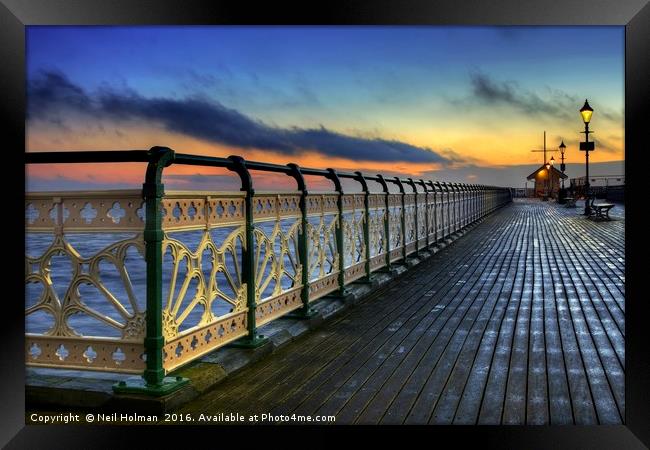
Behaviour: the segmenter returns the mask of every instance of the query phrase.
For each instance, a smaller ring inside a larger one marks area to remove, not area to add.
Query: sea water
[[[146,308],[146,266],[144,257],[133,244],[126,248],[125,257],[115,264],[107,257],[97,265],[100,282],[117,301],[112,301],[95,286],[82,282],[77,288],[83,307],[109,319],[102,320],[83,310],[67,316],[67,325],[80,335],[120,338],[121,334],[120,326],[136,312],[143,312]],[[83,260],[90,260],[113,244],[135,238],[134,233],[92,233],[65,233],[65,240]],[[64,253],[58,253],[50,257],[49,274],[59,303],[64,304],[75,269],[87,274],[92,268],[86,263],[77,268],[77,260]],[[235,286],[231,286],[225,274],[217,271],[215,279],[218,288],[227,298],[234,299],[241,282],[237,275],[242,269],[242,242],[237,238],[234,254],[227,251],[224,256],[225,266]],[[26,255],[32,258],[38,258],[49,251],[55,237],[48,233],[26,233]],[[26,315],[26,332],[40,334],[47,332],[54,324],[54,318],[47,310],[41,309]],[[169,237],[179,241],[190,251],[196,252],[203,236],[203,230],[168,232]],[[163,257],[163,306],[168,305],[170,285],[175,270],[171,253],[168,248]],[[44,289],[42,283],[26,283],[25,308],[34,307],[39,301]],[[296,241],[289,239],[289,254],[284,254],[284,267],[291,277],[295,275],[294,263],[299,264]],[[204,312],[202,305],[195,305],[178,328],[181,332],[198,324]],[[235,230],[236,226],[210,229],[211,239],[218,249]],[[320,238],[329,260],[325,264],[325,274],[332,270],[332,254],[336,251],[333,236],[326,236],[322,230]],[[171,302],[175,306],[186,275],[187,263],[183,260],[178,266],[177,277]],[[198,284],[198,279],[192,279],[178,309],[177,315],[189,308]],[[231,311],[233,305],[217,297],[212,303],[212,311],[215,316],[221,316]],[[207,281],[212,271],[212,256],[205,249],[201,270]],[[256,223],[256,227],[270,238],[275,226],[275,221]],[[254,254],[259,261],[257,269],[259,279],[265,252],[265,245],[260,246],[258,255],[255,241]],[[286,233],[298,218],[280,219],[281,230]],[[285,275],[279,280],[283,290],[291,288],[293,281],[290,276]],[[262,294],[262,298],[269,298],[273,293],[277,282],[271,281]],[[281,239],[275,239],[273,246],[275,256],[281,254]],[[269,261],[264,267],[262,279],[266,279],[274,265]],[[320,267],[312,262],[311,280],[318,278]],[[40,274],[41,268],[37,263],[26,270]],[[308,222],[317,227],[320,218],[311,216]],[[129,280],[124,282],[120,269],[122,264]],[[345,260],[346,267],[353,262],[348,255]],[[129,289],[132,293],[133,301],[129,295]]]

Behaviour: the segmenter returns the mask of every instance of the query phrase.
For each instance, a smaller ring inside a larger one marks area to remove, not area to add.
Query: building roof
[[[535,178],[538,173],[542,170],[546,170],[546,169],[545,165],[540,166],[540,167],[527,177],[527,181]],[[557,174],[561,179],[566,179],[569,177],[557,169],[553,166],[550,169],[553,174]]]

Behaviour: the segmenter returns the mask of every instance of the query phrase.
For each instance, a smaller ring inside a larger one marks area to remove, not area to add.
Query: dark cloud
[[[158,123],[171,131],[218,143],[241,148],[256,148],[294,155],[306,150],[313,150],[326,155],[361,160],[386,161],[403,161],[423,163],[448,163],[447,158],[429,149],[394,140],[349,136],[329,130],[322,126],[318,128],[284,128],[272,127],[221,104],[198,97],[180,99],[164,98],[145,98],[132,91],[118,91],[104,87],[92,95],[73,83],[64,74],[53,72],[42,72],[28,84],[28,119],[50,120],[54,117],[60,117],[66,111],[74,111],[93,118],[125,121],[137,119]]]
[[[28,118],[35,117],[45,118],[51,122],[60,121],[56,109],[62,106],[68,109],[73,109],[82,112],[88,112],[93,109],[91,100],[82,89],[69,81],[63,74],[56,72],[44,72],[39,73],[39,76],[29,82],[28,91],[28,105],[27,114]]]
[[[499,104],[510,105],[523,112],[534,115],[542,115],[542,114],[569,119],[569,112],[574,110],[577,99],[556,92],[552,99],[547,100],[543,99],[534,93],[521,90],[516,82],[510,81],[502,82],[494,80],[487,75],[479,72],[475,72],[470,75],[472,93],[475,99],[480,102],[488,105]],[[569,109],[567,104],[570,102],[573,108]]]
[[[565,92],[554,89],[547,89],[544,99],[536,93],[524,90],[515,81],[498,81],[479,71],[470,72],[471,95],[471,101],[488,106],[501,105],[510,106],[524,113],[536,116],[546,116],[568,120],[575,120],[577,116],[577,109],[583,104],[583,99],[570,95]],[[620,121],[622,116],[614,112],[603,110],[598,112],[609,121]]]

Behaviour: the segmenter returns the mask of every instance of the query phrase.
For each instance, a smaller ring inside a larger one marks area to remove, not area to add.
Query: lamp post
[[[585,125],[585,132],[581,132],[585,134],[585,141],[580,143],[580,151],[585,151],[586,163],[586,172],[585,185],[586,199],[584,215],[589,216],[591,213],[589,202],[590,198],[589,168],[589,151],[594,151],[595,149],[594,142],[589,142],[588,135],[593,132],[589,132],[589,124],[594,110],[589,105],[586,99],[583,107],[579,110]]]
[[[560,169],[563,175],[565,170],[566,170],[566,166],[564,164],[564,153],[566,149],[566,145],[564,145],[564,139],[562,139],[562,143],[560,145],[560,156],[561,158]],[[562,178],[562,190],[564,190],[564,178]]]

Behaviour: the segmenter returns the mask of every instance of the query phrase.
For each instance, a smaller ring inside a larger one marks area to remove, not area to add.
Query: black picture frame
[[[647,0],[592,1],[506,0],[498,3],[476,0],[415,1],[331,2],[316,5],[305,2],[300,6],[267,2],[256,5],[240,2],[184,0],[132,1],[118,0],[0,0],[1,100],[0,105],[4,127],[2,160],[5,165],[5,217],[12,224],[3,240],[6,275],[3,279],[2,306],[1,406],[0,443],[8,448],[115,448],[133,444],[133,433],[143,433],[143,427],[75,426],[25,426],[24,407],[24,291],[22,268],[24,253],[24,225],[18,212],[23,207],[20,196],[11,193],[24,185],[23,159],[25,140],[25,26],[32,25],[260,24],[471,25],[620,25],[626,28],[625,100],[626,196],[626,322],[625,426],[509,427],[475,427],[451,426],[383,428],[373,427],[370,431],[386,444],[404,444],[404,434],[415,440],[413,433],[427,433],[422,437],[438,444],[441,437],[452,439],[455,447],[471,442],[479,447],[512,448],[595,448],[617,449],[650,447],[650,353],[647,348],[650,315],[644,293],[643,209],[644,180],[642,155],[649,145],[641,138],[644,115],[649,96],[650,8]],[[334,432],[301,427],[301,431],[312,430],[318,435],[306,441],[291,429],[283,438],[282,446],[338,445]],[[235,442],[252,443],[251,438],[270,443],[280,432],[265,426],[264,433],[248,433],[243,429],[222,427],[220,431],[220,444],[227,437]],[[191,446],[196,436],[194,428],[183,427],[177,435]],[[169,440],[169,428],[149,427],[144,431]],[[368,431],[367,427],[348,428],[343,431]],[[386,436],[387,431],[396,432],[402,436]],[[585,71],[598,69],[585,67]]]

